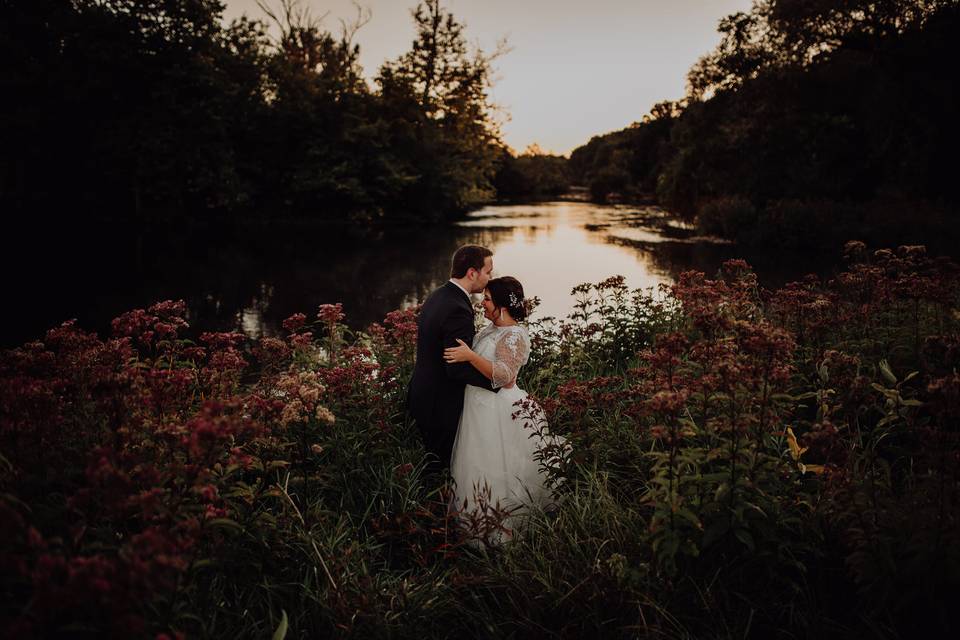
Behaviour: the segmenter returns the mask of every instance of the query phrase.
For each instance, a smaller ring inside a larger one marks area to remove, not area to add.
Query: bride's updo
[[[515,321],[523,321],[527,316],[527,308],[525,304],[523,287],[515,277],[505,276],[489,280],[487,286],[492,302],[498,307],[506,308]]]

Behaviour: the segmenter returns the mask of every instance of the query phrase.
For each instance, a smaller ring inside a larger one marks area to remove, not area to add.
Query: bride
[[[492,508],[498,511],[515,512],[529,504],[546,504],[551,499],[545,476],[538,461],[537,450],[543,447],[545,434],[536,432],[523,417],[530,412],[514,404],[527,398],[527,393],[516,386],[517,373],[529,358],[530,342],[527,330],[518,323],[526,318],[523,288],[519,281],[510,276],[489,280],[483,295],[483,315],[492,322],[475,336],[473,349],[458,339],[460,346],[446,349],[444,357],[447,362],[468,362],[489,379],[498,393],[470,385],[466,386],[463,410],[452,452],[451,473],[455,482],[456,504],[463,512],[474,513]]]

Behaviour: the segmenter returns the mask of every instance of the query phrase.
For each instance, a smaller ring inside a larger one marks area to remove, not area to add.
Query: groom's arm
[[[457,338],[470,345],[475,334],[473,315],[465,311],[456,310],[450,313],[443,325],[443,348],[458,346]],[[445,372],[448,377],[474,386],[497,392],[500,388],[494,388],[491,381],[482,374],[468,362],[460,362],[458,363],[445,363]]]

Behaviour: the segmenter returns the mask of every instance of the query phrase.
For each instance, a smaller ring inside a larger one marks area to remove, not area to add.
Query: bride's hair
[[[492,302],[498,307],[506,308],[515,320],[521,321],[527,318],[527,308],[525,304],[523,286],[517,279],[510,276],[505,276],[489,280],[487,286]]]

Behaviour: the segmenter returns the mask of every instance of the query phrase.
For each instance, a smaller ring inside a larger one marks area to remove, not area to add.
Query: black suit
[[[449,466],[454,441],[463,407],[465,385],[470,384],[493,391],[490,381],[468,362],[448,364],[443,358],[443,349],[456,346],[458,338],[470,346],[475,335],[474,314],[469,297],[455,284],[449,281],[428,296],[419,314],[416,363],[408,389],[408,409],[418,425],[427,451],[437,457],[432,463],[435,469]]]

